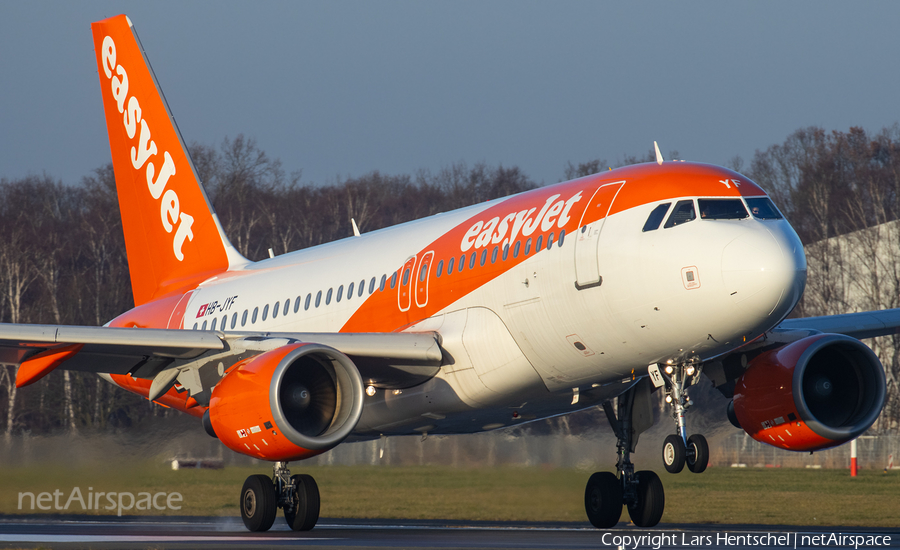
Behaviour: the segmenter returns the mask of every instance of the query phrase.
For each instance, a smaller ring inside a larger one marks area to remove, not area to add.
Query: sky
[[[330,183],[376,170],[390,174],[414,174],[421,169],[436,171],[457,162],[517,166],[537,183],[559,182],[567,164],[602,158],[612,165],[629,155],[644,156],[657,140],[664,155],[677,150],[681,159],[726,165],[737,154],[748,164],[755,151],[781,142],[796,129],[812,125],[843,131],[857,125],[875,133],[900,121],[900,67],[896,66],[900,2],[735,2],[467,1],[441,2],[397,1],[145,2],[84,0],[78,2],[0,1],[0,179],[44,174],[72,184],[111,160],[89,23],[123,12],[131,17],[185,140],[218,147],[224,138],[243,134],[307,183]]]

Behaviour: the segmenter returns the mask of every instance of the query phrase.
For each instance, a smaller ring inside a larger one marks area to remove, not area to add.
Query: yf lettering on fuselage
[[[201,305],[198,310],[196,318],[200,318],[206,316],[210,316],[229,311],[234,304],[238,296],[236,295],[226,299],[221,303],[217,301]]]

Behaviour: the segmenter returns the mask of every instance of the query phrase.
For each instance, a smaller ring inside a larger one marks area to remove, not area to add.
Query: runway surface
[[[237,548],[260,549],[295,547],[307,549],[419,548],[426,549],[465,548],[589,549],[604,548],[648,549],[725,548],[900,548],[900,528],[886,529],[792,526],[713,525],[662,525],[652,529],[640,529],[623,522],[614,530],[596,530],[586,523],[464,522],[385,520],[322,519],[314,530],[304,533],[291,532],[281,519],[267,533],[248,533],[238,518],[190,517],[126,518],[88,516],[0,516],[0,548],[187,549]]]

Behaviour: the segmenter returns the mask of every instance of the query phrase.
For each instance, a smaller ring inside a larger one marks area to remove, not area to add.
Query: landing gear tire
[[[690,471],[694,473],[701,473],[707,468],[709,460],[709,448],[705,437],[699,434],[694,434],[689,437],[687,443],[688,450],[693,452],[687,452],[686,463]]]
[[[623,498],[622,484],[616,476],[609,472],[597,472],[590,477],[585,490],[585,509],[589,520],[593,526],[601,529],[610,528],[616,525],[621,517]]]
[[[313,477],[305,474],[291,475],[292,489],[290,496],[291,506],[284,508],[284,518],[293,531],[307,531],[312,529],[318,521],[320,507],[319,490]]]
[[[247,529],[253,532],[267,531],[273,524],[277,513],[277,503],[275,489],[272,479],[265,475],[250,475],[246,480],[241,491],[240,503],[241,517]]]
[[[671,434],[665,438],[662,450],[662,456],[665,468],[670,473],[675,474],[681,472],[685,466],[686,458],[686,451],[684,443],[681,437],[675,434]]]
[[[662,517],[665,505],[665,497],[662,482],[654,471],[639,471],[634,474],[637,485],[637,497],[634,502],[628,504],[628,512],[633,523],[639,527],[648,528],[657,525]]]

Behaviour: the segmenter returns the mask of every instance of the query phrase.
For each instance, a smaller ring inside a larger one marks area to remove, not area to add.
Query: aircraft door
[[[576,287],[580,290],[600,285],[602,281],[600,276],[599,239],[605,219],[609,212],[616,196],[625,182],[621,181],[602,185],[596,190],[583,213],[575,241],[575,259]]]
[[[421,308],[426,306],[428,301],[428,287],[430,276],[430,268],[434,255],[434,251],[429,251],[423,255],[417,271],[415,283],[415,293],[416,305]]]
[[[398,292],[398,304],[400,311],[406,311],[410,309],[411,303],[411,298],[412,290],[416,277],[414,272],[416,264],[416,256],[411,256],[400,270],[400,278]]]

